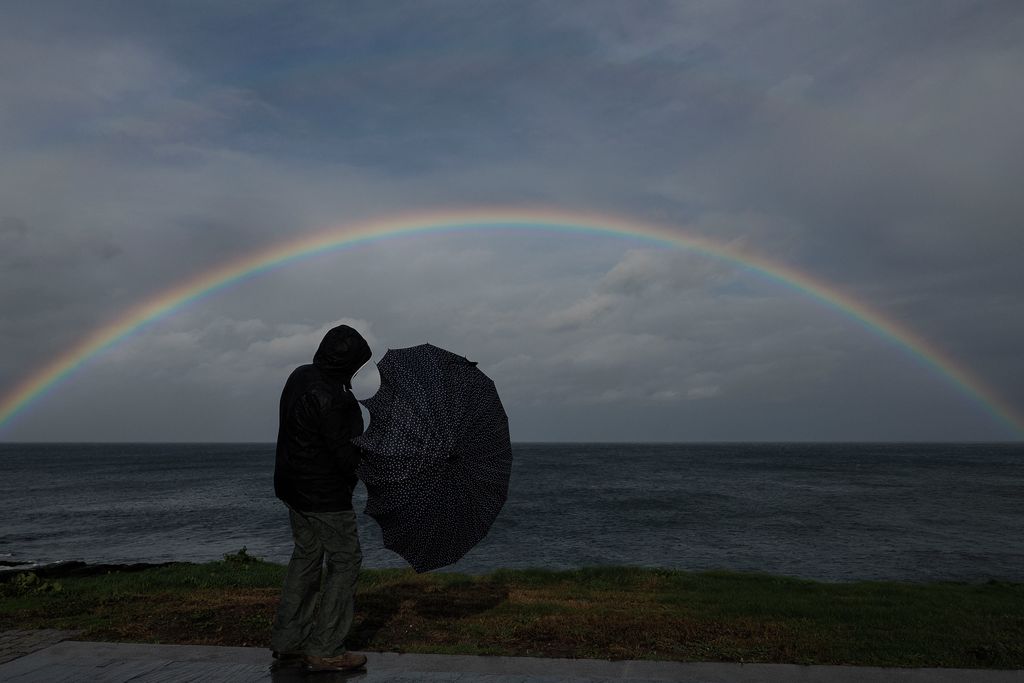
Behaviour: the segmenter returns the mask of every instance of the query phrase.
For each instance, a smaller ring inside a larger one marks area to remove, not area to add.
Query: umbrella
[[[357,472],[368,492],[365,511],[382,529],[385,547],[403,556],[418,573],[452,564],[484,538],[506,499],[512,459],[507,417],[493,382],[468,359],[428,343],[404,349],[389,349],[378,364],[380,388],[373,397],[361,401],[372,417],[367,431],[352,441],[364,452]]]

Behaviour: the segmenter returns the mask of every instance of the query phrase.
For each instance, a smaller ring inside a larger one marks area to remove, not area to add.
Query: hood
[[[370,359],[372,354],[367,342],[356,330],[346,325],[340,325],[328,331],[314,356],[313,364],[331,379],[343,382],[346,386],[350,385],[352,377],[358,369]]]

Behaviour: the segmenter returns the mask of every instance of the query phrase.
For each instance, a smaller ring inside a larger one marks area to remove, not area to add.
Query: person
[[[355,329],[343,324],[327,332],[310,364],[301,365],[291,373],[281,394],[274,480],[275,493],[287,506],[295,546],[286,571],[281,600],[272,629],[271,646],[278,664],[304,664],[309,671],[342,671],[364,667],[367,657],[347,651],[344,644],[353,620],[355,587],[362,560],[352,499],[360,453],[350,439],[363,433],[362,414],[350,388],[353,374],[372,357],[369,345]]]

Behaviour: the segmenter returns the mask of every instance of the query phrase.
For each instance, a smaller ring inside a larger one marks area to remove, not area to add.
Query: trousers
[[[300,653],[320,657],[335,657],[347,651],[344,643],[353,622],[356,584],[362,561],[362,554],[357,531],[355,511],[311,513],[298,511],[289,507],[289,516],[294,543],[294,549],[287,568],[280,602],[272,629],[271,646],[277,652]]]

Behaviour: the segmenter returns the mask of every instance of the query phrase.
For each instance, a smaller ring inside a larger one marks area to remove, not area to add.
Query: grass
[[[1024,584],[999,582],[910,584],[883,582],[825,583],[761,574],[722,572],[694,572],[618,567],[595,567],[572,571],[504,570],[480,576],[444,573],[417,575],[410,570],[364,570],[359,579],[355,620],[348,645],[353,649],[400,652],[695,661],[773,662],[923,667],[1024,668]],[[56,628],[81,630],[81,638],[92,640],[254,646],[266,647],[285,567],[241,555],[206,564],[177,564],[138,572],[0,584],[0,628]]]

